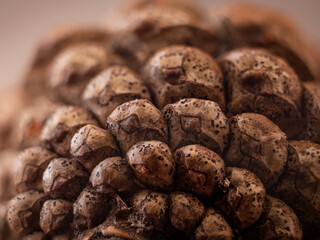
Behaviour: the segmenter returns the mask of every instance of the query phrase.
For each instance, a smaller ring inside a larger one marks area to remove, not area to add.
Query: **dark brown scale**
[[[229,123],[231,135],[228,148],[225,153],[224,159],[229,166],[246,168],[256,174],[264,184],[267,189],[270,189],[277,181],[283,172],[284,170],[287,159],[287,144],[286,135],[280,130],[278,126],[264,116],[259,114],[249,113],[244,113],[232,117],[229,119]]]
[[[71,155],[83,165],[88,171],[92,171],[93,169],[98,163],[106,158],[120,155],[120,151],[117,145],[116,141],[111,134],[107,131],[94,125],[90,124],[81,128],[76,132],[71,141],[71,145],[70,150]]]
[[[213,197],[218,188],[219,184],[221,184],[225,173],[224,166],[224,161],[220,158],[218,154],[202,146],[198,145],[189,145],[176,150],[175,155],[174,153],[177,163],[177,189],[182,191],[191,192],[204,198],[209,199]]]
[[[155,103],[159,108],[163,108],[167,104],[173,103],[180,100],[182,98],[201,98],[217,102],[224,111],[225,107],[224,86],[221,72],[217,64],[212,58],[196,48],[184,46],[173,46],[161,50],[154,55],[146,64],[142,73],[142,78],[145,83],[153,94]],[[207,75],[212,75],[212,78],[208,78]],[[194,69],[195,65],[199,68]]]
[[[191,144],[200,144],[216,152],[221,156],[228,141],[229,127],[227,119],[221,110],[218,104],[211,101],[191,98],[189,99],[184,99],[172,104],[167,105],[162,111],[163,112],[168,126],[169,144],[172,150],[175,150],[180,147]]]
[[[141,141],[154,140],[158,140],[163,142],[167,142],[167,126],[164,120],[164,118],[160,111],[155,107],[147,100],[135,100],[123,104],[116,108],[111,114],[108,118],[107,123],[107,128],[114,136],[118,142],[123,155],[135,144]]]
[[[40,226],[43,231],[47,234],[56,234],[64,231],[68,231],[69,230],[73,215],[72,214],[72,202],[66,200],[60,199],[57,199],[53,200],[47,200],[42,207],[40,214]]]
[[[262,183],[255,174],[245,169],[231,167],[226,168],[226,177],[224,181],[223,193],[216,199],[214,199],[214,206],[221,210],[231,223],[233,227],[237,228],[244,229],[256,222],[259,218],[262,212],[266,194],[265,189]]]
[[[147,88],[135,73],[128,68],[124,66],[117,65],[113,65],[102,72],[100,74],[90,81],[85,90],[82,97],[83,99],[83,105],[88,109],[93,112],[95,116],[99,119],[101,125],[105,125],[108,117],[115,108],[124,103],[133,100],[141,98],[144,99],[151,99],[150,93]]]
[[[232,115],[245,112],[252,112],[264,115],[277,124],[287,135],[290,139],[296,136],[303,130],[303,120],[300,113],[302,94],[302,88],[299,79],[292,68],[283,60],[262,49],[254,49],[245,48],[228,52],[219,58],[219,63],[224,73],[227,82],[229,93],[228,115]]]
[[[19,157],[19,167],[16,174],[14,175],[15,179],[16,188],[17,192],[21,192],[32,189],[36,190],[43,191],[42,182],[43,173],[47,167],[51,160],[58,157],[58,155],[44,148],[38,147],[34,147],[23,150]]]
[[[76,198],[81,191],[87,183],[89,177],[87,172],[85,168],[77,161],[72,159],[62,158],[57,158],[52,160],[44,172],[43,177],[43,189],[45,193],[49,195],[53,198],[65,198],[72,199]]]
[[[144,141],[137,144],[131,147],[127,153],[127,160],[129,165],[133,171],[136,177],[141,183],[154,189],[167,190],[167,191],[171,189],[174,182],[176,163],[172,153],[169,147],[165,143],[158,141]]]

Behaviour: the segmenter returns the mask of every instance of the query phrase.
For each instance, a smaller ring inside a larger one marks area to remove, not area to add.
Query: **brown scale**
[[[135,145],[131,147],[127,153],[127,160],[129,165],[132,169],[137,179],[143,184],[152,188],[169,191],[168,190],[172,189],[175,178],[176,164],[175,160],[171,151],[169,147],[165,143],[158,141],[143,141],[145,142],[140,142]]]
[[[320,75],[317,58],[318,57],[313,45],[309,40],[297,27],[295,22],[287,16],[281,13],[269,9],[265,7],[257,6],[253,4],[243,3],[238,3],[234,4],[229,4],[212,13],[213,16],[218,16],[228,22],[234,31],[232,35],[228,35],[227,38],[234,39],[234,47],[238,47],[240,45],[250,47],[259,47],[264,48],[277,55],[287,61],[295,71],[299,77],[301,81],[308,81],[317,79]]]
[[[174,155],[176,159],[177,163],[177,180],[176,178],[177,189],[182,191],[191,192],[202,197],[202,198],[209,199],[213,197],[219,186],[222,183],[225,172],[224,166],[225,168],[224,162],[219,155],[212,151],[202,146],[198,145],[189,145],[176,150]]]
[[[135,73],[125,66],[113,65],[102,72],[89,82],[86,87],[82,97],[83,101],[83,105],[92,112],[97,118],[100,122],[101,125],[105,125],[108,117],[115,108],[124,103],[133,100],[142,98],[143,99],[151,99],[149,91],[147,88]]]
[[[288,138],[294,137],[300,133],[303,127],[303,120],[300,113],[302,94],[302,88],[298,78],[294,71],[286,62],[265,50],[261,49],[249,49],[245,48],[229,52],[219,58],[219,63],[223,71],[228,87],[229,102],[228,107],[228,114],[232,115],[244,112],[252,112],[264,115],[274,122],[287,134]]]
[[[204,216],[200,224],[196,229],[194,233],[194,237],[196,240],[200,240],[219,239],[230,240],[234,239],[234,236],[233,231],[231,227],[221,214],[215,210],[211,208],[208,208],[204,215]]]
[[[107,131],[94,125],[90,124],[81,128],[76,132],[71,141],[71,145],[70,150],[71,156],[77,160],[90,172],[91,172],[96,165],[101,161],[109,157],[118,156],[120,155],[120,151],[115,140],[111,134]]]
[[[43,204],[47,198],[44,193],[34,190],[29,190],[29,191],[21,193],[9,201],[7,211],[7,221],[11,230],[18,236],[22,236],[32,232],[36,230],[40,229],[39,223],[40,211]]]
[[[278,126],[264,116],[259,114],[249,113],[243,113],[230,118],[229,120],[230,132],[230,137],[228,149],[225,151],[224,159],[227,165],[230,166],[245,168],[256,174],[264,184],[267,189],[270,189],[277,181],[283,172],[287,161],[287,144],[286,135],[280,130]]]
[[[77,197],[86,184],[89,178],[89,176],[85,168],[77,161],[73,159],[61,158],[54,158],[49,164],[43,174],[43,189],[46,194],[53,198],[62,198],[73,199]]]
[[[320,145],[305,141],[290,141],[288,149],[288,162],[286,170],[275,186],[271,190],[271,195],[272,195],[286,202],[289,206],[293,208],[302,224],[304,236],[311,239],[319,235],[320,213],[320,171],[319,173],[320,166]]]
[[[136,180],[133,173],[128,164],[127,160],[121,157],[112,157],[106,159],[102,161],[92,170],[90,178],[90,182],[95,189],[99,192],[104,193],[109,193],[112,189],[117,192],[134,192],[141,187],[142,187],[140,183]]]
[[[21,152],[19,158],[19,167],[15,175],[14,175],[16,187],[17,192],[21,192],[32,189],[36,190],[43,191],[42,182],[43,174],[45,170],[49,164],[51,160],[58,157],[58,155],[44,148],[38,147],[31,147],[33,148],[28,148]]]
[[[169,144],[172,150],[175,150],[180,147],[191,144],[200,144],[214,151],[220,155],[223,153],[228,141],[229,127],[227,119],[217,103],[211,101],[192,98],[186,98],[188,99],[183,99],[175,103],[167,105],[162,111],[168,126]]]
[[[225,108],[224,85],[221,71],[215,61],[207,54],[196,48],[184,46],[170,46],[159,51],[148,60],[142,72],[142,79],[149,88],[153,96],[155,104],[160,108],[163,108],[166,104],[173,103],[180,100],[182,98],[201,98],[217,102],[223,111]]]
[[[242,234],[245,239],[255,239],[259,240],[276,239],[292,239],[301,240],[303,235],[301,226],[299,220],[292,209],[282,201],[267,195],[263,211],[260,218],[254,225],[250,227]]]
[[[46,122],[42,130],[41,137],[41,141],[45,144],[47,148],[51,149],[57,153],[62,156],[70,156],[70,146],[71,140],[76,131],[83,126],[88,124],[92,124],[97,125],[96,121],[93,117],[90,112],[80,107],[72,106],[61,106],[55,110],[55,111]]]
[[[162,114],[150,101],[143,99],[139,100],[134,100],[123,104],[118,107],[112,112],[108,118],[106,127],[113,135],[117,140],[123,155],[135,144],[141,141],[154,140],[158,140],[163,142],[167,142],[167,126],[165,122],[164,118]]]
[[[51,67],[48,78],[49,83],[48,84],[52,89],[54,96],[57,100],[67,104],[79,105],[82,94],[88,82],[108,65],[108,61],[105,50],[104,48],[98,45],[75,45],[61,52],[54,60]]]
[[[226,177],[224,181],[224,187],[222,188],[223,194],[218,196],[218,198],[214,199],[214,206],[221,210],[228,219],[232,225],[236,229],[244,229],[248,227],[258,220],[262,212],[266,194],[265,189],[262,183],[256,175],[246,169],[231,167],[226,168]]]
[[[303,83],[303,107],[302,111],[305,122],[304,130],[303,131],[301,135],[301,138],[305,140],[314,142],[315,143],[320,143],[320,91],[319,84],[312,82],[305,82],[307,83]]]
[[[72,214],[72,202],[71,202],[67,200],[59,199],[55,199],[53,200],[47,200],[43,205],[40,214],[40,226],[41,228],[44,232],[45,233],[50,235],[55,234],[62,232],[66,230],[69,230],[73,215]]]

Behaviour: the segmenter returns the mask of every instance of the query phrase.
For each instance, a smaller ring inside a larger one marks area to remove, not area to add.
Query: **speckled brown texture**
[[[304,119],[306,123],[301,138],[305,140],[310,141],[317,143],[320,143],[320,88],[319,84],[312,82],[305,82],[307,83],[303,83],[303,106],[302,110]]]
[[[287,146],[286,135],[280,130],[278,126],[264,116],[259,114],[249,113],[244,113],[235,116],[229,119],[230,132],[230,136],[229,146],[224,157],[225,163],[230,166],[246,168],[256,174],[264,184],[267,189],[273,186],[277,181],[283,172],[284,170],[287,159]]]
[[[166,104],[173,103],[183,98],[192,97],[216,101],[223,110],[225,106],[224,85],[221,71],[215,61],[208,55],[197,48],[184,46],[170,46],[159,51],[149,59],[144,68],[142,74],[142,78],[151,91],[155,103],[159,108],[163,108]]]
[[[169,7],[170,8],[151,8],[125,13],[124,20],[110,26],[116,29],[116,33],[110,41],[110,51],[115,55],[120,56],[126,64],[133,69],[139,69],[152,54],[162,48],[176,44],[184,44],[198,47],[212,54],[216,54],[219,50],[221,40],[217,34],[212,30],[210,25],[203,21],[193,14],[182,9]]]
[[[262,212],[266,194],[265,189],[262,183],[257,176],[248,170],[240,168],[228,167],[226,170],[226,175],[224,188],[222,197],[218,199],[214,199],[215,206],[219,208],[224,214],[228,219],[232,225],[236,228],[244,229],[251,225],[258,220]]]
[[[55,98],[67,104],[81,104],[81,101],[79,101],[86,86],[89,81],[106,67],[108,63],[108,59],[104,48],[98,45],[75,45],[61,52],[54,60],[51,67],[48,79],[49,83],[48,84],[52,89]]]
[[[319,226],[320,224],[320,152],[320,145],[304,141],[289,141],[288,156],[288,165],[285,172],[272,190],[271,194],[281,199],[294,209],[294,210],[301,222],[303,227],[304,236],[311,239],[320,234]]]
[[[56,234],[70,228],[70,224],[72,221],[72,202],[66,200],[60,199],[57,199],[53,200],[47,200],[43,205],[40,214],[40,226],[44,233],[49,234]]]
[[[110,115],[107,120],[106,128],[112,133],[117,140],[123,155],[135,144],[140,141],[154,140],[158,140],[163,142],[167,142],[167,126],[165,122],[164,118],[162,114],[151,102],[147,100],[142,99],[140,100],[134,100],[123,104],[116,108]]]
[[[276,123],[287,135],[289,139],[299,134],[303,127],[303,122],[299,111],[301,106],[302,94],[302,88],[298,78],[294,71],[286,62],[265,50],[261,49],[249,49],[245,48],[229,52],[219,58],[219,63],[224,73],[225,78],[227,82],[229,99],[228,110],[229,115],[232,115],[244,112],[253,112],[263,114]]]
[[[169,215],[171,222],[174,227],[180,231],[191,232],[195,229],[199,222],[206,209],[202,202],[201,202],[193,195],[188,193],[178,192],[174,192],[170,194],[170,203],[169,201],[170,206]]]
[[[87,182],[89,177],[84,167],[77,161],[72,159],[62,158],[53,159],[47,167],[43,174],[43,189],[45,193],[53,198],[67,198],[72,199],[76,198],[83,188]]]
[[[0,152],[0,202],[3,201],[8,200],[12,198],[16,195],[15,181],[14,180],[16,172],[19,166],[19,152],[12,150],[8,150]]]
[[[46,95],[48,92],[48,81],[47,81],[49,74],[51,65],[56,56],[64,50],[74,45],[79,44],[91,43],[94,44],[99,44],[103,45],[107,43],[110,37],[110,33],[105,28],[94,26],[86,26],[82,25],[77,26],[65,26],[54,29],[50,31],[44,36],[35,52],[33,59],[26,75],[24,79],[24,86],[30,95]]]
[[[21,192],[32,189],[36,190],[43,191],[42,182],[43,173],[47,167],[51,160],[58,157],[58,155],[44,148],[40,147],[32,147],[24,150],[20,153],[19,158],[19,166],[15,174],[14,174],[16,189],[17,192]]]
[[[86,110],[80,107],[70,106],[61,106],[54,112],[46,122],[42,130],[41,139],[48,148],[63,156],[69,156],[70,144],[72,138],[76,131],[83,126],[87,124],[92,124],[97,125],[96,121],[90,113]]]
[[[301,226],[299,220],[292,209],[288,206],[282,201],[267,195],[263,212],[260,218],[252,227],[248,228],[243,237],[246,239],[269,240],[274,239],[290,239],[301,240],[303,235]]]
[[[165,143],[158,141],[143,141],[145,142],[140,142],[131,147],[127,153],[127,160],[129,165],[132,169],[135,174],[136,178],[143,184],[151,188],[165,190],[171,190],[175,179],[176,163],[172,153],[169,147]]]
[[[310,44],[309,40],[298,28],[295,22],[287,16],[281,13],[269,9],[265,7],[260,7],[253,4],[243,3],[238,3],[234,4],[230,4],[223,7],[213,14],[226,18],[239,35],[238,41],[242,41],[242,44],[253,47],[262,47],[267,49],[284,59],[293,67],[301,80],[306,81],[318,78],[320,73],[317,63],[316,55],[312,44]],[[228,37],[235,37],[232,35]]]
[[[163,230],[167,225],[169,220],[168,213],[168,209],[169,199],[168,195],[161,193],[153,192],[149,190],[144,190],[137,193],[133,196],[131,201],[132,203],[132,221],[135,227],[141,227],[148,231],[151,230]]]
[[[112,157],[106,159],[102,161],[92,170],[90,178],[90,182],[95,189],[99,192],[105,193],[110,192],[111,189],[118,192],[135,192],[141,185],[135,178],[132,169],[130,168],[126,159],[121,157]]]
[[[172,150],[191,144],[200,144],[214,151],[220,155],[222,154],[228,142],[229,129],[228,120],[217,103],[211,101],[192,98],[186,98],[188,99],[183,99],[173,104],[166,105],[162,111],[168,126],[169,144]]]
[[[40,228],[39,225],[39,217],[41,208],[46,199],[45,194],[34,190],[29,191],[25,192],[19,194],[11,200],[8,205],[7,214],[7,221],[12,231],[16,234],[20,236],[30,233]]]
[[[224,162],[219,155],[212,151],[202,146],[198,145],[189,145],[176,150],[174,155],[176,159],[177,163],[177,189],[182,191],[191,192],[204,198],[208,199],[212,197],[217,190],[218,186],[222,183],[225,172],[225,168]]]
[[[206,212],[202,221],[195,231],[194,235],[196,240],[204,240],[217,239],[230,240],[234,239],[234,237],[233,230],[225,219],[220,213],[215,210],[211,208],[209,208]]]
[[[18,114],[13,122],[14,126],[10,135],[10,139],[14,142],[16,146],[23,149],[28,147],[37,146],[41,144],[40,138],[41,132],[46,121],[59,105],[50,100],[46,97],[38,97],[33,100],[24,107]]]
[[[105,125],[106,121],[108,117],[115,108],[124,103],[133,100],[142,98],[145,99],[151,99],[149,91],[147,88],[136,74],[126,66],[113,65],[102,72],[88,83],[83,94],[83,103],[86,108],[93,112],[95,116],[99,119],[101,125]]]
[[[108,206],[108,199],[104,194],[99,193],[89,186],[84,189],[81,193],[78,198],[73,205],[73,215],[74,213],[73,226],[74,228],[82,231],[88,229],[92,228],[103,222],[108,216],[110,210],[110,206]]]
[[[71,141],[70,154],[71,152],[72,157],[79,161],[88,171],[92,171],[93,169],[98,163],[106,158],[120,155],[120,151],[117,145],[116,141],[111,134],[107,131],[94,125],[90,124],[81,128],[76,132]]]

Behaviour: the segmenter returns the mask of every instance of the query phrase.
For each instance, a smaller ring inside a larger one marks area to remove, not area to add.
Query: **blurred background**
[[[86,23],[91,24],[107,22],[112,23],[114,21],[116,12],[131,0],[97,0],[93,1],[85,0],[69,1],[63,0],[48,1],[38,0],[29,0],[25,1],[17,0],[0,0],[0,91],[21,81],[37,44],[43,35],[53,28],[64,24],[79,23]],[[302,30],[315,44],[320,40],[320,30],[319,26],[320,20],[320,0],[271,0],[267,1],[263,0],[256,0],[254,1],[246,1],[268,6],[284,12],[293,18],[302,29]],[[207,9],[218,7],[224,4],[236,1],[228,0],[197,0],[200,6]]]

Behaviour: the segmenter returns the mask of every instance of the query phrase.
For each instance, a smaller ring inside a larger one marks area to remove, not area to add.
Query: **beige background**
[[[15,84],[20,81],[26,69],[29,60],[41,36],[51,28],[64,24],[75,23],[98,23],[107,19],[112,22],[112,17],[122,5],[126,4],[129,0],[96,0],[92,1],[86,0],[13,0],[0,0],[0,91]],[[319,26],[320,20],[320,0],[257,0],[248,2],[255,2],[264,5],[271,6],[285,12],[293,17],[303,29],[307,36],[311,37],[316,44],[320,38],[320,30]],[[197,3],[214,8],[232,1],[220,0],[198,0]]]

